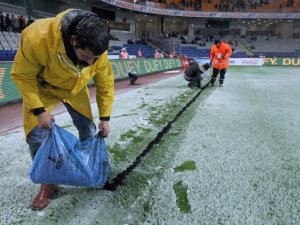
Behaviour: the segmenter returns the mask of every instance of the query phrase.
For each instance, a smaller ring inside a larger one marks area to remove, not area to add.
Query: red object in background
[[[187,58],[182,58],[181,60],[183,67],[181,67],[185,69],[189,67],[189,59]]]

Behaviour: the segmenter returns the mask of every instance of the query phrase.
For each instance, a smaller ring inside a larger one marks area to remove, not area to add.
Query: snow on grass
[[[193,94],[194,92],[185,87],[186,83],[181,76],[178,76],[164,81],[117,96],[115,101],[112,118],[110,125],[112,130],[111,135],[107,140],[108,149],[111,157],[112,173],[112,177],[128,166],[156,134],[167,121],[162,121],[162,116],[168,116],[169,112],[165,109],[165,105],[169,105],[171,109],[180,109],[183,103],[172,102],[173,99],[181,100],[181,93],[186,97]],[[34,223],[37,219],[33,215],[30,209],[31,200],[38,190],[38,185],[30,185],[27,174],[31,164],[28,147],[24,139],[22,128],[4,135],[0,136],[1,143],[7,143],[1,146],[0,154],[2,158],[1,169],[1,189],[5,189],[1,194],[1,207],[9,209],[11,211],[4,211],[0,216],[1,221],[7,224],[14,222],[20,222],[29,218]],[[66,218],[70,209],[72,209],[70,213],[72,215],[78,210],[86,204],[90,204],[94,197],[88,194],[84,188],[62,187],[61,193],[67,193],[66,195],[60,196],[58,201],[54,201],[45,211],[44,219],[50,223],[53,221],[59,222]],[[70,117],[66,112],[55,117],[57,124],[67,129],[77,135],[77,130],[73,125]],[[92,104],[92,108],[96,119],[98,116],[96,104]],[[101,198],[107,192],[100,189],[95,192],[101,193]],[[98,204],[109,200],[104,197],[96,203]],[[73,191],[81,193],[72,196]],[[123,158],[119,156],[123,154]],[[13,199],[10,198],[14,195]]]
[[[204,105],[200,105],[198,112],[191,121],[184,138],[171,165],[175,166],[189,160],[196,161],[198,172],[173,173],[170,169],[165,172],[158,185],[153,192],[148,204],[152,205],[144,224],[298,224],[300,220],[300,182],[299,170],[300,166],[299,135],[300,107],[297,95],[300,82],[300,77],[293,76],[289,69],[282,69],[285,73],[273,73],[271,79],[268,75],[254,74],[255,70],[238,76],[236,72],[231,72],[222,89],[216,89],[212,95],[207,99]],[[188,185],[187,198],[191,206],[191,212],[185,216],[174,209],[177,195],[169,191],[170,187],[181,181]],[[286,99],[292,101],[293,105],[285,103]],[[261,81],[257,87],[257,80]],[[264,98],[271,95],[269,99]]]
[[[248,68],[232,67],[228,72],[223,88],[207,88],[172,127],[169,132],[154,148],[114,192],[93,188],[61,186],[59,193],[47,208],[38,214],[30,209],[31,200],[38,190],[38,186],[31,184],[27,177],[27,172],[31,164],[29,153],[21,128],[0,137],[1,144],[0,151],[1,162],[0,167],[0,218],[1,224],[193,224],[300,224],[300,150],[300,136],[299,91],[300,79],[295,68],[255,67]],[[181,75],[141,88],[117,96],[110,124],[112,131],[107,143],[114,176],[127,167],[157,133],[198,91],[186,89],[186,84]],[[56,115],[57,123],[76,134],[76,130],[67,114]],[[98,117],[96,104],[92,105],[95,118]]]

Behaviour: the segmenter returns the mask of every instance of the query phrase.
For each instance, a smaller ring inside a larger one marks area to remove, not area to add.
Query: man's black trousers
[[[220,73],[219,83],[223,84],[225,77],[226,69],[221,69],[213,68],[213,73],[211,79],[211,81],[209,82],[214,83],[217,77],[218,73]]]

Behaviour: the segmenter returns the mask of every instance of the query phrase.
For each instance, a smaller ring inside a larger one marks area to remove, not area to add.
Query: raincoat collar
[[[62,19],[61,30],[61,35],[63,40],[62,42],[64,46],[64,53],[66,53],[68,57],[74,64],[75,66],[78,62],[78,60],[74,50],[70,43],[70,36],[74,27],[82,17],[82,14],[78,12],[80,12],[80,10],[71,10],[64,15]]]

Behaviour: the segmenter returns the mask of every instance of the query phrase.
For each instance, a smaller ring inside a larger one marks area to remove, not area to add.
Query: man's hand
[[[51,113],[47,112],[43,112],[37,116],[39,122],[39,126],[40,126],[47,129],[51,129],[51,121],[55,121],[54,118],[54,117]]]
[[[102,130],[103,137],[108,137],[109,133],[110,133],[110,129],[108,121],[100,121],[99,125],[98,126],[99,129]]]

